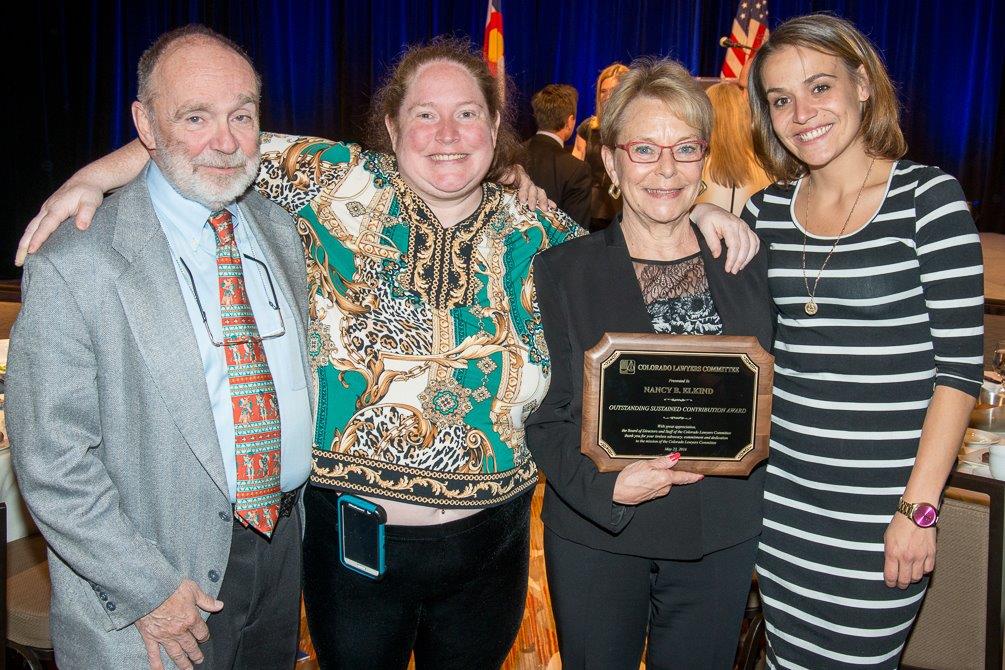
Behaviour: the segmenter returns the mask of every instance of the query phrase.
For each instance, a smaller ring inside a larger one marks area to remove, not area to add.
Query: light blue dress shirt
[[[211,211],[201,204],[186,199],[175,190],[152,161],[147,168],[147,183],[153,207],[170,246],[178,279],[201,355],[231,501],[236,502],[236,458],[232,402],[224,350],[211,343],[192,289],[192,282],[179,261],[184,260],[191,272],[211,331],[218,342],[222,341],[215,236],[208,222]],[[298,338],[293,313],[284,295],[279,290],[273,273],[273,281],[286,330],[284,336],[263,340],[279,403],[281,426],[281,486],[285,493],[306,483],[311,467],[312,425],[307,385],[302,363],[303,342]],[[269,304],[273,294],[265,271],[258,263],[242,258],[247,293],[261,336],[280,331],[280,317]],[[231,203],[227,208],[233,218],[236,242],[241,253],[265,262],[265,256],[237,203]]]

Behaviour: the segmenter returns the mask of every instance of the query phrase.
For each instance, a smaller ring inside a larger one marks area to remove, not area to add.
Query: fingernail
[[[680,453],[678,452],[674,452],[669,455],[669,459],[671,462],[675,462],[679,461],[680,457]]]

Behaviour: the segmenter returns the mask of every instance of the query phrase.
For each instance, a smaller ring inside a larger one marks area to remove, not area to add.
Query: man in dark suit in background
[[[534,182],[546,191],[549,198],[585,229],[589,228],[590,214],[591,181],[589,168],[586,163],[573,157],[565,148],[565,144],[575,131],[575,117],[578,95],[574,87],[563,84],[549,84],[535,94],[531,102],[538,132],[525,143],[528,153],[527,171]]]

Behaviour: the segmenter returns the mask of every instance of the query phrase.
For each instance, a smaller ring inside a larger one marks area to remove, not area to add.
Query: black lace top
[[[722,322],[714,304],[700,254],[696,254],[672,261],[663,261],[632,259],[645,304],[657,333],[696,335],[722,334]]]

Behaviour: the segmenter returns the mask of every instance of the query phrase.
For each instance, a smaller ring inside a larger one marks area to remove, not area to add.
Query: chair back
[[[1005,482],[955,472],[951,477],[940,512],[936,564],[928,591],[902,656],[903,668],[931,670],[997,670],[1002,667],[1003,607],[1003,543],[1005,539]]]

